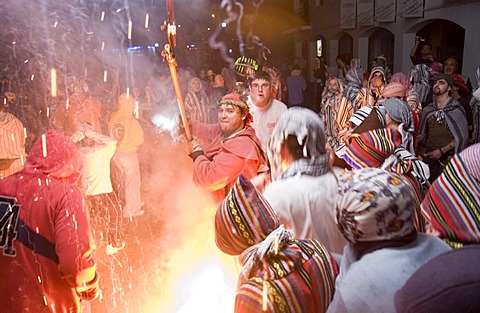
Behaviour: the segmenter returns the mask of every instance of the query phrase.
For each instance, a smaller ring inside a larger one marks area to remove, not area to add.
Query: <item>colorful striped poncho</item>
[[[285,229],[264,197],[255,188],[246,176],[242,174],[217,210],[215,218],[215,238],[217,246],[225,253],[232,255],[240,255],[240,261],[242,268],[238,283],[234,313],[281,312],[304,313],[325,312],[333,297],[335,279],[338,273],[337,265],[332,255],[320,244],[315,240],[295,240],[291,238],[291,231]]]
[[[431,186],[427,195],[421,205],[422,213],[431,224],[434,230],[438,231],[442,239],[454,248],[458,248],[468,244],[480,244],[480,163],[479,159],[480,153],[480,144],[475,144],[452,157],[443,172]]]

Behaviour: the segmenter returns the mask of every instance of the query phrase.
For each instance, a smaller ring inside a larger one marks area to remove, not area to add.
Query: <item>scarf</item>
[[[330,153],[323,153],[325,154],[310,159],[304,158],[298,160],[294,162],[280,175],[279,179],[285,179],[289,177],[292,177],[298,174],[313,176],[315,177],[323,175],[331,170],[330,161]]]
[[[426,127],[429,120],[433,119],[438,122],[446,122],[448,128],[455,140],[455,153],[458,153],[466,147],[468,143],[468,125],[463,108],[461,106],[456,100],[450,98],[449,100],[443,109],[439,109],[436,102],[432,102],[431,104],[424,108],[419,127],[419,134],[423,135],[420,141],[422,145],[426,146]]]

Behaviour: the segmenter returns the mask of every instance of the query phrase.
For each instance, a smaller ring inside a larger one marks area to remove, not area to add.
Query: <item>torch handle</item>
[[[180,112],[185,132],[186,140],[192,140],[192,137],[188,120],[186,114],[182,93],[179,83],[176,67],[177,66],[175,58],[169,58],[168,55],[166,59],[169,67],[172,80],[175,91]]]

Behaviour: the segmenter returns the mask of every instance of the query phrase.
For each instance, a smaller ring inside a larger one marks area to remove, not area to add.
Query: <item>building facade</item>
[[[300,16],[304,16],[302,24],[287,33],[293,35],[294,52],[296,57],[301,57],[307,60],[309,65],[313,65],[313,59],[317,56],[324,55],[329,66],[335,66],[336,55],[348,53],[351,57],[360,59],[363,68],[368,69],[373,59],[380,55],[384,55],[390,68],[395,72],[401,71],[407,74],[412,66],[409,54],[415,43],[415,37],[420,36],[423,41],[431,45],[433,57],[440,62],[450,56],[455,56],[460,62],[460,72],[474,79],[474,71],[480,66],[480,24],[478,20],[480,13],[480,1],[465,0],[461,1],[449,0],[294,0],[294,13]]]

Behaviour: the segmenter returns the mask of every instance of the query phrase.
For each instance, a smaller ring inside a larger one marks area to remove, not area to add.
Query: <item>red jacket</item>
[[[195,184],[202,187],[211,192],[211,196],[215,204],[220,203],[225,197],[241,173],[245,173],[248,178],[251,179],[256,176],[260,169],[267,165],[262,155],[260,142],[256,135],[254,130],[249,126],[232,137],[228,138],[223,138],[221,129],[219,124],[203,124],[192,121],[192,133],[202,141],[206,143],[203,147],[205,154],[196,158],[194,164],[194,180]]]
[[[95,262],[92,256],[94,246],[90,228],[88,212],[84,206],[83,194],[73,183],[78,179],[81,167],[81,160],[77,149],[68,138],[55,131],[49,131],[46,135],[45,151],[41,139],[34,145],[26,163],[25,169],[0,181],[0,222],[5,240],[0,241],[1,252],[0,257],[0,312],[77,312],[81,311],[80,299],[88,300],[96,296],[98,289],[98,279]]]

